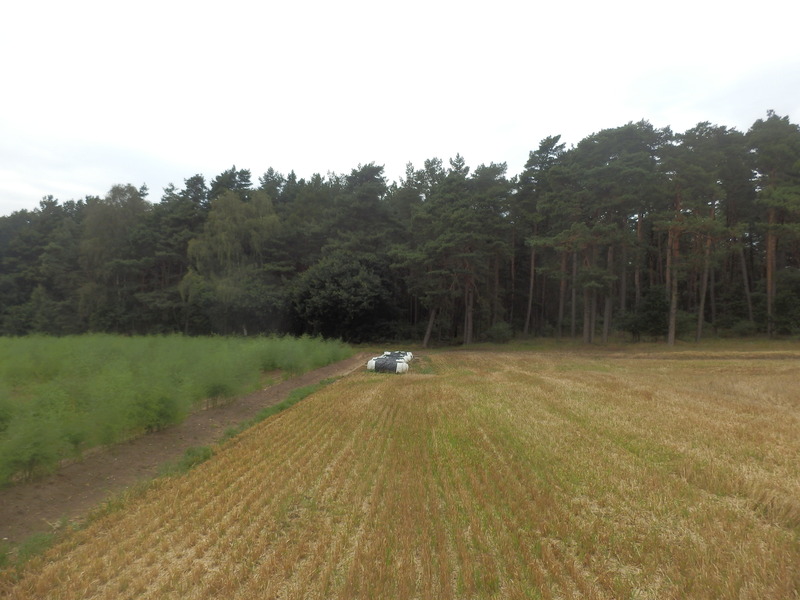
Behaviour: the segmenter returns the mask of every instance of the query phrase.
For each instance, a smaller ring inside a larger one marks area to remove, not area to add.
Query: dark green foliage
[[[45,197],[37,209],[0,217],[0,335],[106,333],[167,333],[241,335],[306,332],[355,340],[413,337],[447,343],[487,339],[507,325],[513,333],[581,337],[587,342],[604,341],[616,330],[641,331],[642,303],[647,289],[661,288],[668,298],[668,339],[734,330],[786,334],[797,332],[792,271],[800,268],[800,127],[770,110],[745,133],[703,121],[682,134],[641,121],[597,131],[568,149],[557,134],[543,138],[518,176],[507,175],[505,164],[489,163],[470,168],[463,157],[427,159],[418,170],[411,163],[398,183],[387,183],[383,167],[371,161],[343,174],[314,174],[306,179],[268,169],[254,185],[250,170],[233,167],[209,179],[197,174],[185,180],[183,189],[169,185],[158,202],[152,202],[145,186],[114,185],[105,196],[64,202]],[[140,411],[167,420],[171,410],[154,400]]]
[[[654,339],[662,338],[667,334],[668,326],[668,317],[669,303],[665,291],[661,288],[649,288],[644,294],[640,305],[638,309],[628,314],[622,319],[621,328],[631,334],[634,340],[638,340],[643,336]]]
[[[380,337],[391,325],[394,315],[392,292],[389,286],[389,267],[377,257],[366,255],[359,256],[348,251],[334,251],[302,274],[296,284],[292,302],[296,318],[310,334],[342,339],[346,341],[361,341]]]
[[[212,201],[227,191],[231,191],[237,194],[243,200],[247,200],[252,187],[250,171],[246,169],[236,170],[235,164],[231,169],[227,170],[215,177],[211,184],[208,196]]]
[[[800,269],[790,269],[786,268],[777,276],[777,288],[778,292],[775,299],[775,329],[777,333],[786,335],[800,333]]]
[[[742,337],[746,337],[755,335],[759,332],[755,323],[751,321],[738,321],[731,326],[730,332],[735,336]]]
[[[748,133],[747,138],[757,176],[757,203],[767,215],[760,229],[764,236],[766,323],[768,334],[773,335],[780,326],[785,331],[792,326],[785,322],[781,324],[776,305],[780,272],[785,267],[798,268],[797,248],[800,237],[800,150],[800,126],[791,123],[787,117],[781,117],[768,110],[767,119],[760,119],[755,122]]]
[[[505,343],[511,341],[514,337],[513,331],[510,325],[504,322],[499,322],[487,329],[481,337],[482,340],[495,343]]]

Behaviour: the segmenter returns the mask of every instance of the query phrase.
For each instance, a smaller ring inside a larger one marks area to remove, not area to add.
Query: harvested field
[[[159,480],[145,492],[28,563],[21,573],[0,574],[0,593],[10,598],[199,598],[796,598],[800,593],[800,403],[797,369],[800,352],[756,353],[515,352],[469,352],[430,353],[405,376],[359,372],[338,381],[227,443],[214,458],[184,476]]]

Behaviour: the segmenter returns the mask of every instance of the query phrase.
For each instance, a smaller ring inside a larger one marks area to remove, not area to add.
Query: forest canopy
[[[557,134],[541,140],[520,174],[508,175],[505,162],[469,167],[464,157],[432,158],[417,167],[409,163],[400,182],[388,182],[380,164],[359,165],[348,174],[315,174],[307,179],[269,169],[254,181],[250,170],[232,167],[209,181],[200,173],[185,179],[181,188],[169,185],[155,202],[145,186],[115,184],[105,196],[63,201],[45,196],[38,208],[0,217],[0,335],[77,334],[86,332],[220,334],[311,334],[352,341],[410,339],[441,343],[506,340],[515,335],[574,337],[591,344],[622,330],[634,338],[697,339],[704,335],[800,334],[800,127],[770,110],[746,132],[704,122],[680,134],[642,121],[594,133],[568,149]]]

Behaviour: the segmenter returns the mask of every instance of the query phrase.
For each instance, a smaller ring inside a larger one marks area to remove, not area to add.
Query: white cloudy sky
[[[114,183],[147,184],[155,202],[168,182],[182,188],[184,179],[201,172],[208,180],[233,165],[251,170],[254,182],[269,167],[307,177],[314,173],[345,172],[370,161],[385,165],[388,180],[398,180],[409,161],[420,167],[425,158],[464,155],[468,165],[507,161],[510,175],[520,173],[529,153],[546,136],[560,133],[569,146],[595,131],[643,119],[681,132],[704,120],[745,131],[769,109],[800,122],[800,1],[735,2],[674,0],[670,2],[557,0],[545,4],[532,1],[407,0],[403,2],[290,0],[282,2],[130,0],[28,0],[4,6],[0,54],[0,215],[35,206],[48,193],[63,201],[105,194]]]

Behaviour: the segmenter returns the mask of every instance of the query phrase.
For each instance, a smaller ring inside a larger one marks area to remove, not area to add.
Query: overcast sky
[[[559,134],[569,146],[596,131],[643,119],[681,132],[704,120],[745,131],[769,109],[800,123],[800,1],[769,0],[737,3],[700,0],[650,3],[639,0],[533,2],[529,0],[376,2],[367,0],[255,2],[151,1],[28,0],[4,6],[0,54],[3,66],[0,99],[0,215],[35,207],[49,193],[61,201],[105,194],[116,183],[148,184],[151,201],[159,201],[168,182],[182,188],[184,180],[200,172],[208,181],[231,166],[250,169],[254,183],[270,167],[305,178],[315,173],[347,173],[359,164],[382,163],[389,181],[400,179],[409,161],[420,168],[425,158],[463,156],[472,168],[482,163],[507,162],[509,175],[517,174],[544,136]]]

